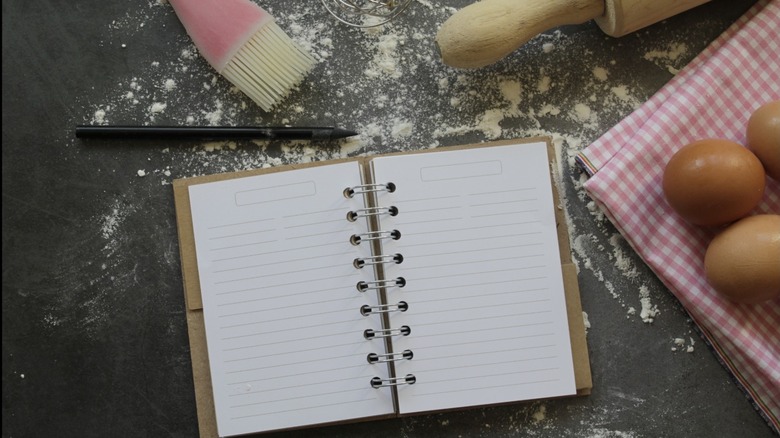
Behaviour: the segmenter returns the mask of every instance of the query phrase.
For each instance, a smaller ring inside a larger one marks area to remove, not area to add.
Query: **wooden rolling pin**
[[[710,0],[484,0],[463,8],[448,19],[440,28],[436,37],[436,42],[443,61],[447,65],[460,68],[477,68],[491,64],[505,57],[537,35],[554,27],[571,24],[580,24],[593,19],[606,34],[617,37],[627,34],[704,3]]]

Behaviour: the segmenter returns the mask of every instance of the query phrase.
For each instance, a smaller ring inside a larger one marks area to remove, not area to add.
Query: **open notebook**
[[[178,180],[174,184],[201,435],[228,436],[362,420],[587,393],[591,383],[576,276],[570,261],[565,222],[559,217],[550,172],[549,143],[545,138],[324,162]]]

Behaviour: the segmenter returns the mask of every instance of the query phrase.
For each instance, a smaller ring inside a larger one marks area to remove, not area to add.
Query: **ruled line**
[[[270,239],[272,240],[267,240],[256,242],[245,243],[233,245],[218,247],[214,247],[210,248],[210,251],[218,251],[230,249],[234,249],[243,247],[252,246],[256,246],[273,243],[278,241],[278,239]]]
[[[537,188],[535,185],[530,187],[524,187],[514,188],[503,190],[495,190],[480,192],[476,192],[465,194],[468,196],[477,196],[481,197],[487,195],[495,194],[512,193],[531,190],[536,190]]]
[[[306,227],[323,225],[325,224],[332,223],[347,222],[346,215],[346,208],[345,210],[344,217],[339,219],[327,220],[315,222],[285,226],[282,228],[286,229],[290,229]]]
[[[335,230],[312,234],[302,235],[291,236],[286,238],[286,240],[293,240],[302,239],[321,236],[330,235],[340,231],[344,231],[346,235],[345,241],[348,241],[348,237],[351,235],[354,230],[353,228],[344,228],[346,229]]]
[[[314,215],[327,214],[337,212],[344,211],[344,208],[349,208],[345,206],[345,207],[334,208],[332,209],[323,210],[308,212],[303,212],[290,215],[283,215],[282,218],[287,219],[299,217],[304,217]]]
[[[363,398],[359,400],[343,402],[335,402],[331,401],[327,403],[323,404],[305,407],[268,412],[242,416],[235,416],[231,417],[232,420],[236,420],[255,417],[259,417],[271,415],[275,415],[290,412],[297,412],[311,410],[325,407],[329,407],[352,404],[359,403],[363,403],[367,401],[375,400],[374,396],[367,398]],[[355,390],[352,392],[359,391],[364,391],[362,390]],[[327,395],[326,393],[321,395]]]
[[[426,311],[426,314],[431,314],[451,312],[462,310],[486,309],[493,308],[502,308],[521,303],[513,303],[502,303],[490,305],[478,306],[470,306],[459,308],[455,308],[451,307],[446,309],[438,310],[432,310]],[[524,312],[513,313],[512,316],[516,316],[519,317],[533,315],[548,313],[551,313],[551,310],[546,310],[542,311]]]
[[[350,248],[348,251],[344,252],[327,254],[309,257],[294,258],[290,259],[286,259],[274,262],[270,262],[257,264],[239,267],[227,268],[229,269],[212,270],[211,272],[216,273],[220,273],[236,271],[246,269],[270,266],[303,261],[323,258],[324,257],[328,257],[341,256],[349,254],[353,254],[356,252]]]
[[[527,316],[552,313],[551,309],[543,311],[519,313],[514,313],[502,315],[491,315],[483,317],[459,319],[455,321],[451,320],[422,323],[417,322],[412,325],[412,329],[423,327],[431,327],[439,325],[443,325],[456,323],[460,325],[464,323],[474,322],[488,320],[494,320],[507,317],[516,318]],[[523,327],[553,324],[551,320],[545,320],[524,325],[518,325],[517,327]],[[460,331],[448,331],[443,334],[452,335],[466,333],[476,332],[476,330],[469,329],[465,329]],[[480,331],[490,331],[497,330],[491,327]],[[422,336],[416,336],[416,338],[422,338],[427,337],[424,335]],[[455,309],[458,310],[467,310],[465,309]]]
[[[487,206],[501,205],[512,204],[516,204],[525,202],[538,201],[538,198],[534,197],[534,198],[515,199],[490,202],[469,204],[469,207],[475,208],[479,208]],[[538,211],[538,209],[534,209],[533,211]]]
[[[317,370],[281,375],[274,378],[283,378],[294,377],[312,374],[326,373],[330,372],[356,368],[365,368],[367,364],[359,364],[361,365],[348,366],[346,367],[340,366],[332,368],[318,368]],[[250,380],[245,380],[233,382],[226,382],[226,385],[231,386],[239,385],[257,382],[262,382],[268,379],[248,379]],[[276,368],[275,366],[267,368]]]
[[[460,347],[475,344],[483,345],[487,342],[482,339],[478,340],[465,342],[439,343],[435,345],[427,345],[429,346],[419,345],[414,348],[416,349],[426,351],[439,348],[445,348],[455,346]],[[488,342],[497,342],[510,341],[522,339],[533,339],[550,336],[554,336],[556,332],[545,332],[547,333],[532,334],[521,336],[512,336],[500,338],[491,338]],[[504,331],[518,327],[526,327],[524,326],[505,326],[501,327],[476,330],[468,330],[464,333],[483,331],[490,331],[497,330]],[[442,336],[449,335],[450,333],[440,334],[426,337]],[[415,362],[426,360],[423,356],[422,358],[416,358]],[[415,339],[426,338],[424,337],[416,337]]]
[[[354,383],[356,379],[365,378],[368,382],[374,375],[364,375],[366,376],[361,376],[338,379],[327,380],[322,382],[306,383],[270,388],[262,388],[261,390],[253,391],[246,391],[227,395],[229,398],[242,397],[274,391],[282,391],[296,388],[307,387],[311,387],[323,385],[335,384],[341,382],[345,382],[349,381]],[[235,408],[258,404],[271,403],[279,401],[284,401],[287,399],[272,399],[265,402],[260,402],[248,404],[234,405],[230,406],[231,408]],[[321,394],[314,394],[310,396],[316,396]],[[329,392],[326,394],[331,394],[334,392]]]
[[[471,218],[483,218],[499,216],[503,217],[509,215],[519,215],[527,213],[539,213],[540,211],[536,209],[531,210],[522,210],[506,212],[493,213],[477,215],[472,215]]]
[[[416,397],[422,397],[434,395],[451,394],[461,392],[469,392],[500,388],[505,389],[517,386],[524,386],[537,384],[559,382],[561,379],[554,379],[538,380],[514,383],[510,384],[506,383],[506,379],[502,379],[502,383],[498,385],[486,386],[481,386],[478,388],[473,388],[453,389],[444,391],[426,392],[422,392],[418,391],[410,395]],[[492,376],[479,376],[482,377],[494,377],[521,374],[523,373],[515,373],[507,374],[504,373]],[[448,381],[424,382],[418,379],[417,384],[425,385],[425,384],[446,382]],[[560,368],[552,368],[546,371],[556,370]]]
[[[457,210],[462,208],[459,205],[454,207],[448,207],[428,208],[416,210],[399,209],[399,213],[407,214],[426,213],[448,210]]]
[[[207,239],[214,240],[230,238],[258,234],[266,233],[276,231],[276,229],[268,229],[266,230],[262,230],[248,231],[235,234],[224,235],[216,236],[211,236]]]
[[[403,235],[409,236],[412,235],[426,235],[444,233],[455,233],[474,230],[500,228],[500,227],[526,225],[541,222],[538,220],[532,220],[534,221],[514,222],[509,223],[480,226],[478,226],[461,228],[445,229],[424,231],[415,233],[404,233]]]
[[[449,278],[467,276],[471,276],[475,274],[489,274],[505,272],[515,272],[521,270],[526,270],[546,267],[543,265],[539,265],[537,266],[519,267],[515,267],[504,269],[488,271],[480,271],[464,273],[451,274],[439,276],[425,277],[419,277],[415,278],[416,281],[427,280],[434,280],[444,278]]]
[[[515,295],[527,292],[538,292],[544,290],[548,290],[548,288],[527,289],[515,289],[505,292],[485,293],[481,293],[478,295],[459,297],[447,297],[448,304],[454,301],[461,300],[480,300],[484,297],[507,295]],[[436,303],[441,301],[442,299],[438,297],[427,299],[420,299],[415,297],[413,304],[426,303]],[[540,302],[548,302],[551,300],[546,298],[544,299],[525,301],[521,301],[513,302],[516,304],[528,304]],[[513,280],[506,282],[515,282]],[[486,283],[479,283],[482,285]]]
[[[414,225],[430,223],[439,223],[447,221],[450,222],[463,220],[463,217],[456,217],[448,216],[450,217],[432,219],[428,220],[410,221],[399,221],[394,225],[398,228],[402,228],[410,225]]]
[[[225,318],[232,317],[255,314],[265,312],[270,312],[293,308],[298,308],[304,305],[309,306],[310,305],[317,305],[327,303],[333,303],[341,301],[353,301],[356,297],[343,297],[339,298],[335,298],[327,300],[315,301],[306,301],[305,304],[301,304],[301,302],[296,302],[288,305],[247,311],[227,314],[219,314],[217,318]],[[359,308],[355,310],[359,313]]]
[[[266,218],[264,219],[250,220],[246,221],[231,223],[222,224],[209,226],[205,229],[216,229],[225,228],[243,225],[255,223],[271,221],[276,218]]]
[[[536,258],[544,254],[537,254],[539,255],[534,255],[510,257],[501,257],[489,259],[481,259],[477,261],[471,260],[460,262],[453,262],[441,264],[432,264],[423,266],[409,267],[404,267],[406,271],[425,269],[431,269],[441,267],[446,267],[462,265],[474,265],[482,263],[490,263],[498,261],[508,261],[519,260],[527,258]],[[544,267],[543,265],[541,266],[524,267],[521,269],[527,269]],[[455,254],[453,253],[444,253],[443,255]],[[519,269],[521,268],[512,268],[512,270]],[[480,273],[484,271],[478,271],[475,273]]]
[[[423,253],[411,256],[405,256],[403,260],[411,260],[409,259],[436,257],[447,255],[465,254],[479,252],[491,252],[506,249],[515,249],[520,247],[539,246],[544,244],[540,242],[534,242],[517,245],[512,245],[496,247],[488,247],[469,250],[464,250],[460,249],[447,252],[439,252]],[[520,258],[539,257],[544,255],[544,253],[535,254],[513,257],[510,259]],[[498,260],[505,259],[503,258],[499,258]]]
[[[463,239],[453,239],[445,241],[426,243],[406,244],[398,243],[404,247],[430,246],[455,243],[460,243],[476,241],[487,241],[493,239],[504,239],[514,237],[518,237],[543,234],[541,231],[533,231],[531,232],[520,233],[510,234],[506,234],[495,236],[482,237]]]
[[[532,360],[537,360],[554,359],[558,357],[557,355],[537,358],[527,358],[510,361],[503,361],[480,363],[468,365],[456,366],[452,366],[452,362],[447,362],[447,370],[466,368],[484,367],[492,365],[505,364],[521,362]],[[555,344],[548,344],[550,345],[533,346],[517,348],[512,348],[500,350],[481,351],[477,354],[482,355],[501,353],[508,353],[520,351],[536,350],[555,347]],[[439,361],[443,359],[463,358],[463,352],[457,354],[437,356],[426,358],[422,358],[414,357],[414,364],[427,361]],[[439,371],[442,367],[430,368],[419,368],[415,367],[413,371],[424,372]]]
[[[309,250],[313,248],[335,245],[343,245],[348,244],[348,238],[343,238],[345,239],[333,242],[329,242],[315,245],[310,245],[279,250],[261,252],[238,256],[219,258],[221,259],[212,259],[212,262],[216,262],[239,259],[258,256],[275,254],[303,250]],[[236,247],[256,245],[253,243],[249,243],[247,244],[233,246]],[[260,242],[263,243],[275,242],[277,240],[270,240],[272,241]],[[221,249],[231,249],[227,247],[225,248],[218,248]]]
[[[326,269],[339,268],[344,267],[343,263],[338,263],[340,264],[336,264],[319,267],[312,267],[305,269],[298,269],[290,271],[286,271],[270,273],[264,273],[260,275],[248,277],[234,278],[226,280],[214,282],[215,285],[225,284],[232,283],[249,280],[272,277],[275,276],[281,276],[291,274],[298,274],[304,272]]]
[[[507,315],[493,315],[479,318],[461,319],[454,321],[445,321],[423,324],[418,323],[413,327],[423,327],[446,324],[459,323],[487,320],[492,320],[510,317],[514,318],[516,315],[512,314]],[[493,331],[498,329],[492,327],[478,330],[470,329],[466,329],[459,331],[448,331],[441,334],[445,335],[451,335],[481,331]],[[525,324],[520,324],[512,326],[517,328],[522,327],[528,327],[552,324],[552,321],[540,321],[542,322],[537,322]],[[422,335],[415,334],[415,338],[432,337],[440,334]]]
[[[264,369],[268,369],[269,367],[257,367],[253,368],[242,369],[238,370],[226,371],[225,374],[235,374],[253,371],[256,371]],[[348,354],[350,355],[345,355],[329,357],[324,357],[318,358],[318,361],[330,360],[339,359],[343,359],[349,357],[354,357],[354,354]],[[284,365],[269,366],[272,368],[277,368]]]
[[[221,351],[225,352],[236,351],[244,349],[255,348],[259,348],[291,342],[295,342],[308,339],[329,338],[336,336],[340,336],[354,334],[357,332],[355,330],[346,331],[337,333],[330,333],[314,336],[308,335],[302,338],[294,339],[287,339],[279,341],[271,342],[260,344],[254,344],[245,346],[230,348],[222,348]],[[365,342],[365,339],[361,337],[361,342]],[[343,344],[346,345],[352,345],[358,343],[351,343],[349,344]]]
[[[546,276],[542,276],[538,277],[526,277],[518,279],[512,279],[500,281],[473,283],[463,283],[456,285],[449,285],[438,287],[407,289],[401,289],[401,292],[406,293],[412,293],[416,294],[424,292],[443,290],[447,290],[455,288],[462,288],[478,286],[485,286],[508,283],[515,283],[519,281],[546,280]]]
[[[299,284],[310,283],[313,281],[323,281],[342,278],[352,277],[356,274],[353,273],[343,275],[320,278],[313,280],[310,279],[292,282],[274,284],[272,285],[264,285],[256,287],[235,290],[231,290],[215,293],[215,295],[224,295],[243,292],[248,292],[253,291],[264,290],[272,288],[281,287]]]
[[[275,322],[292,320],[302,318],[308,318],[315,316],[322,315],[324,312],[313,312],[315,313],[303,314],[298,314],[292,317],[288,316],[274,319],[270,319],[232,325],[220,326],[219,329],[228,329],[247,326],[251,325],[271,323]],[[344,309],[346,310],[327,312],[327,314],[331,315],[345,313],[354,311],[356,309]],[[294,328],[296,329],[300,329],[313,327],[322,325],[324,324],[315,324],[317,325],[301,326]],[[339,322],[347,322],[359,319],[355,318],[344,321]],[[361,316],[359,310],[355,312],[357,316]],[[234,337],[225,337],[224,339],[231,339]],[[257,334],[270,333],[268,332],[262,332]],[[286,330],[292,330],[291,328]],[[326,324],[331,324],[330,322]]]
[[[428,197],[422,198],[405,199],[402,201],[398,201],[395,205],[404,205],[408,203],[419,202],[426,202],[447,199],[458,198],[462,196],[458,195],[447,195],[445,196]]]
[[[282,294],[271,296],[265,296],[258,298],[249,299],[237,301],[225,302],[218,304],[217,303],[217,307],[222,307],[226,306],[239,305],[256,302],[264,301],[274,299],[290,297],[288,293],[282,293]],[[316,288],[312,290],[297,292],[295,297],[299,297],[303,295],[316,294],[320,293],[333,291],[338,290],[343,290],[344,288],[345,287],[341,286],[323,289]],[[245,291],[250,291],[255,290],[260,288],[252,288]]]
[[[283,356],[304,353],[320,350],[328,350],[340,347],[359,344],[365,342],[365,339],[360,339],[360,342],[352,342],[344,344],[331,344],[313,348],[309,348],[302,350],[296,350],[285,352],[258,355],[254,356],[249,356],[226,360],[223,360],[223,363],[231,363],[240,362],[248,360],[266,359]],[[273,366],[276,368],[292,364],[290,363],[284,363],[284,364]],[[318,357],[318,360],[328,359]],[[350,357],[348,356],[338,356],[341,357]],[[296,361],[291,363],[297,363]]]

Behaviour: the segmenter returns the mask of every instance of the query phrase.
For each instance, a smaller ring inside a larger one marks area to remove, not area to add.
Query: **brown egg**
[[[746,216],[761,200],[765,187],[765,174],[762,164],[754,154],[739,144],[731,141],[719,139],[705,139],[688,144],[675,153],[666,165],[663,177],[663,192],[670,206],[683,218],[694,225],[715,226],[726,224]]]
[[[763,105],[753,112],[748,122],[747,131],[747,146],[759,159],[763,164],[766,174],[780,182],[780,100],[767,103]]]
[[[708,247],[705,257],[705,268],[707,281],[716,291],[732,301],[740,303],[758,303],[780,297],[780,215],[765,214],[746,217],[728,227],[714,238]]]

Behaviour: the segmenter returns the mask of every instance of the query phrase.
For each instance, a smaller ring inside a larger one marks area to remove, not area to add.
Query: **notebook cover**
[[[217,431],[203,314],[188,188],[191,185],[250,176],[353,161],[369,162],[373,157],[358,157],[242,171],[173,180],[173,185],[186,311],[200,437],[218,437]],[[592,387],[591,372],[576,269],[572,261],[567,222],[563,210],[557,207],[555,211],[568,317],[577,395],[589,395]],[[533,137],[422,150],[381,155],[432,153],[439,151],[540,142],[547,143],[553,191],[554,206],[560,205],[558,182],[555,177],[557,158],[549,137]],[[374,417],[355,421],[378,419]]]

